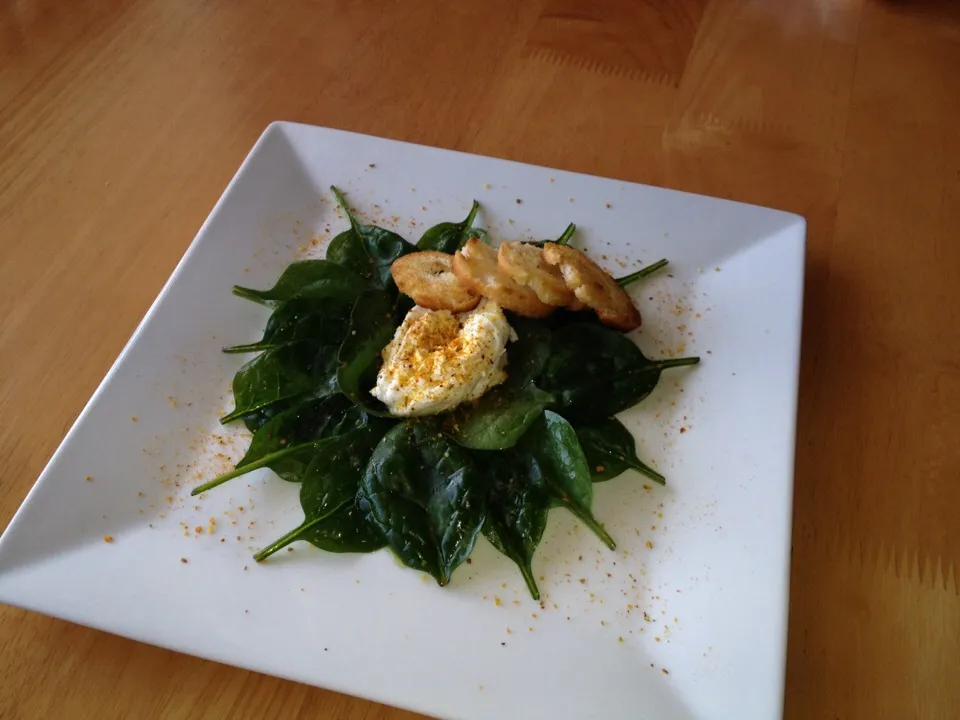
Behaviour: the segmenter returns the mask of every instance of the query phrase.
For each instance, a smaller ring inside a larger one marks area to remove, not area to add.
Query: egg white
[[[506,345],[515,335],[500,307],[490,299],[483,299],[476,309],[457,315],[445,310],[433,311],[416,306],[409,312],[382,354],[384,362],[371,394],[383,402],[394,416],[409,417],[439,414],[480,397],[491,388],[506,380]]]

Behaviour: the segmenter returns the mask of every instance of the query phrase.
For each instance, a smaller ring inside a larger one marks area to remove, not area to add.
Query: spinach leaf
[[[243,416],[242,421],[246,427],[251,433],[255,433],[272,418],[303,401],[303,395],[290,398],[272,403]]]
[[[553,396],[534,386],[533,379],[539,375],[548,357],[550,332],[541,322],[510,315],[509,322],[517,334],[517,339],[507,347],[509,379],[502,385],[486,393],[475,403],[462,406],[445,418],[444,429],[460,444],[469,448],[481,450],[501,450],[514,446],[527,429],[554,400]]]
[[[503,450],[514,446],[532,424],[554,400],[553,396],[537,388],[532,382],[519,389],[504,385],[487,392],[476,404],[463,406],[444,419],[444,428],[457,443],[468,448],[480,450]]]
[[[371,286],[381,290],[395,287],[390,270],[391,263],[402,256],[417,249],[396,233],[374,225],[360,224],[348,206],[342,193],[335,187],[330,187],[337,201],[349,220],[350,228],[336,236],[327,247],[326,259],[353,271]]]
[[[546,240],[536,241],[532,243],[538,247],[542,248],[549,242],[559,245],[567,245],[572,238],[576,230],[576,225],[571,222],[560,236],[555,240]]]
[[[522,440],[521,449],[534,457],[542,470],[547,491],[564,507],[568,509],[582,521],[611,549],[615,549],[615,542],[593,515],[591,508],[593,493],[590,470],[574,429],[562,416],[548,410],[530,429]]]
[[[310,441],[341,433],[364,424],[366,420],[365,415],[344,397],[338,394],[319,398],[311,397],[276,415],[267,422],[254,434],[247,452],[236,465],[238,469],[285,449],[294,447]],[[285,480],[297,479],[304,469],[302,462],[293,456],[289,462],[278,461],[269,467]]]
[[[464,246],[469,238],[477,235],[471,229],[480,204],[474,199],[470,212],[464,220],[458,223],[448,222],[441,223],[430,228],[425,232],[417,244],[417,251],[437,251],[450,254],[454,254]]]
[[[261,291],[240,286],[233,286],[233,294],[266,305],[274,305],[296,298],[307,298],[311,299],[332,298],[348,301],[357,297],[364,289],[364,284],[360,277],[342,266],[327,260],[314,259],[293,263],[286,268],[274,286],[268,290]]]
[[[669,264],[668,259],[662,259],[654,263],[625,276],[616,279],[617,283],[624,288],[636,281],[651,275]]]
[[[516,563],[533,598],[538,601],[540,596],[532,570],[532,558],[545,530],[550,502],[541,470],[535,459],[527,453],[512,450],[504,452],[484,453],[479,463],[484,469],[488,490],[486,519],[483,526],[483,534],[493,546]]]
[[[377,373],[381,364],[381,352],[391,339],[398,325],[396,299],[381,291],[370,291],[359,297],[352,311],[348,331],[338,353],[339,367],[337,373],[337,384],[341,392],[366,411],[380,415],[389,415],[384,405],[371,396],[369,391],[375,385]]]
[[[508,318],[509,323],[516,333],[517,339],[507,346],[508,361],[508,377],[507,384],[517,387],[523,387],[538,378],[546,363],[550,353],[551,332],[543,322],[510,314]]]
[[[340,344],[346,332],[351,304],[337,298],[324,298],[318,299],[296,298],[289,301],[281,303],[268,320],[261,340],[255,343],[233,346],[223,349],[227,353],[258,352],[301,340],[313,340],[323,344]]]
[[[327,552],[350,553],[369,553],[384,547],[386,543],[382,535],[367,519],[355,498],[351,502],[307,528],[301,529],[296,539],[304,540]]]
[[[485,496],[481,474],[469,453],[452,442],[429,422],[409,420],[396,426],[387,433],[375,449],[361,481],[361,506],[386,539],[386,543],[405,565],[431,574],[441,586],[448,583],[453,572],[470,554],[484,521]]]
[[[339,366],[338,356],[339,352],[339,344],[323,345],[319,347],[311,369],[315,384],[314,394],[319,396],[323,394],[333,394],[338,392],[339,388],[337,377]]]
[[[283,438],[276,439],[272,438],[264,439],[258,446],[255,458],[244,457],[234,470],[225,473],[193,489],[190,495],[198,495],[252,471],[267,467],[289,482],[301,482],[308,466],[316,454],[336,449],[344,443],[356,442],[356,438],[350,434],[378,427],[381,435],[386,431],[381,418],[375,421],[357,408],[352,407],[334,422],[318,428],[312,433],[305,433],[306,438],[294,444],[282,442]],[[279,444],[279,449],[273,449]]]
[[[479,227],[472,227],[468,235],[467,240],[468,240],[472,237],[476,238],[488,245],[493,245],[489,234],[487,230]]]
[[[575,426],[576,434],[591,471],[593,482],[599,482],[615,478],[628,469],[634,469],[661,485],[665,484],[665,477],[637,458],[635,439],[628,429],[618,420],[613,417],[588,424],[579,424]]]
[[[304,474],[299,498],[306,518],[300,525],[256,554],[253,559],[260,562],[295,541],[304,540],[328,552],[371,552],[384,546],[385,542],[378,530],[368,522],[357,501],[360,478],[373,451],[389,424],[380,421],[340,436],[341,442],[322,445],[314,454]]]
[[[332,350],[307,342],[300,342],[267,350],[240,368],[233,379],[233,389],[235,409],[220,419],[224,424],[243,417],[277,402],[312,392],[317,395],[335,392],[335,387],[331,387],[331,374],[336,368],[331,363]]]
[[[649,360],[631,340],[617,331],[595,324],[579,323],[559,328],[553,333],[550,356],[539,381],[542,387],[556,397],[558,408],[568,417],[583,421],[603,419],[635,405],[649,395],[657,385],[662,371],[669,368],[693,365],[699,362],[698,357],[657,360]]]
[[[564,231],[555,242],[555,244],[560,245],[567,245],[572,238],[576,230],[576,225],[571,222]]]
[[[541,321],[552,330],[556,330],[570,325],[583,324],[589,324],[603,326],[597,315],[593,310],[581,310],[575,311],[564,308],[559,308],[549,316]]]
[[[303,491],[311,506],[321,509],[352,503],[356,498],[361,477],[376,447],[386,434],[397,423],[378,418],[370,418],[368,422],[341,435],[339,443],[319,446],[313,455],[303,477],[305,487]]]
[[[405,318],[408,313],[416,306],[416,302],[406,294],[399,293],[396,302],[396,316],[400,319]]]

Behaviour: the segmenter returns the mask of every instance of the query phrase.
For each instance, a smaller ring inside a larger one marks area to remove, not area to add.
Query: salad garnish
[[[570,511],[612,550],[616,543],[592,511],[593,483],[610,480],[631,469],[662,485],[665,477],[637,456],[635,438],[615,416],[649,397],[664,371],[699,363],[699,357],[650,360],[627,334],[641,326],[641,314],[625,289],[668,265],[665,259],[616,280],[573,244],[576,227],[572,222],[556,240],[492,244],[489,233],[475,225],[481,207],[476,200],[463,221],[442,223],[427,230],[415,245],[390,230],[360,222],[338,188],[331,189],[350,226],[330,241],[325,258],[292,262],[269,290],[233,287],[237,296],[274,308],[259,341],[224,348],[226,353],[257,353],[233,378],[234,407],[221,422],[243,422],[254,435],[236,468],[193,489],[195,496],[257,469],[268,468],[281,480],[299,484],[304,522],[254,555],[259,563],[295,541],[305,541],[329,552],[371,552],[387,546],[406,566],[428,573],[444,586],[471,553],[480,534],[518,567],[533,598],[540,597],[531,564],[552,507]]]

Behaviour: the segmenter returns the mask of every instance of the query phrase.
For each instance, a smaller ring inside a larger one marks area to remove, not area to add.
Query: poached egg
[[[383,363],[371,394],[385,404],[392,415],[409,417],[438,414],[450,410],[463,403],[478,399],[488,390],[506,380],[506,343],[516,337],[500,307],[490,299],[483,299],[474,310],[457,314],[444,310],[433,311],[417,306],[409,312],[382,353]]]

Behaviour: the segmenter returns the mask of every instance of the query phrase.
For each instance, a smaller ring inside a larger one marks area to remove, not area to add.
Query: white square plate
[[[461,718],[771,718],[781,714],[786,641],[793,464],[805,229],[799,216],[743,204],[308,126],[277,122],[268,128],[241,167],[123,352],[51,460],[0,541],[0,601],[157,645],[439,716]],[[534,563],[544,603],[532,601],[516,568],[483,541],[446,589],[397,564],[386,551],[360,557],[325,554],[302,543],[258,566],[250,554],[301,521],[296,488],[262,472],[190,499],[189,488],[227,468],[244,443],[241,432],[221,430],[215,418],[229,403],[229,381],[244,357],[220,354],[220,346],[257,339],[267,311],[230,295],[232,284],[268,288],[286,264],[305,254],[322,255],[324,241],[344,227],[327,190],[332,183],[344,190],[363,216],[397,229],[414,243],[426,226],[464,217],[473,197],[482,202],[480,221],[496,237],[556,237],[570,220],[580,228],[575,242],[618,274],[666,256],[671,268],[633,291],[646,321],[636,340],[648,355],[700,354],[704,361],[694,369],[668,371],[654,395],[623,417],[638,439],[638,453],[668,476],[664,489],[632,473],[596,487],[595,512],[620,545],[612,553],[568,514],[554,511]]]

